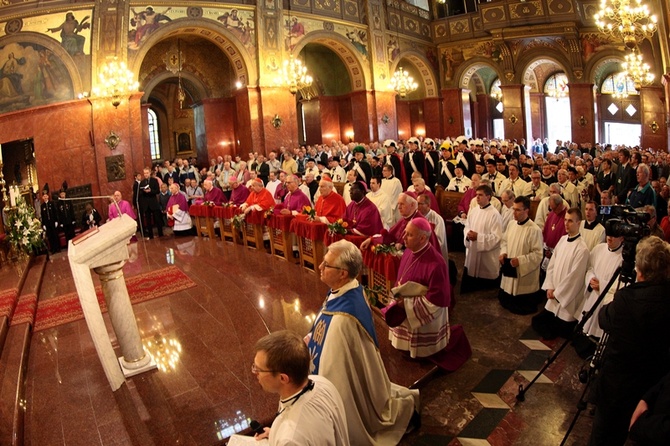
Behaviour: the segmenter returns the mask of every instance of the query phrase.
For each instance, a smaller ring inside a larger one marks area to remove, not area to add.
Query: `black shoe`
[[[409,434],[418,430],[421,428],[421,417],[419,412],[415,410],[414,411],[407,427],[405,434]]]

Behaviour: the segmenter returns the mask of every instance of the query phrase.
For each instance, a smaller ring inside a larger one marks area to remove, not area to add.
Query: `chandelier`
[[[391,86],[398,94],[402,99],[409,93],[415,91],[418,87],[418,85],[406,70],[399,66],[398,70],[395,71],[390,81]]]
[[[624,44],[631,49],[644,40],[651,37],[655,33],[657,20],[656,16],[651,14],[646,4],[642,4],[642,0],[601,0],[599,12],[594,15],[594,19],[601,32],[618,40],[623,40]]]
[[[180,40],[178,38],[176,47],[173,45],[164,56],[163,59],[167,70],[177,75],[178,80],[177,93],[177,97],[179,104],[179,108],[183,109],[183,104],[186,98],[185,89],[183,88],[182,81],[183,55],[181,51]]]
[[[646,86],[650,84],[654,81],[654,74],[650,72],[650,68],[648,64],[643,62],[643,58],[641,54],[634,49],[630,53],[625,56],[625,61],[622,66],[627,77],[628,77],[632,80],[636,90],[639,91],[642,86]]]
[[[134,75],[127,67],[126,62],[118,62],[115,57],[114,59],[106,63],[101,70],[99,74],[98,85],[92,89],[93,95],[99,97],[107,97],[111,98],[111,103],[115,108],[120,105],[122,96],[127,96],[133,92],[138,90],[139,83],[134,80]]]
[[[312,85],[313,79],[307,72],[307,68],[300,59],[294,59],[292,54],[289,60],[284,62],[282,72],[282,84],[288,87],[290,93],[295,94],[300,90],[308,88]]]

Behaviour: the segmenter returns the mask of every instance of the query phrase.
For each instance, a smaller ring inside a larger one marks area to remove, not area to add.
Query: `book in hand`
[[[252,436],[244,436],[237,434],[233,434],[229,439],[227,446],[246,446],[244,445],[252,446],[268,446],[269,442],[267,439],[257,440]]]
[[[505,258],[501,270],[502,275],[506,277],[517,278],[517,272],[516,267],[512,266],[510,258]]]

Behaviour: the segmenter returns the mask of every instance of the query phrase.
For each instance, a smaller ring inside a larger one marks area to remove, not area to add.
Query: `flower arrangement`
[[[301,212],[302,214],[307,216],[309,221],[314,221],[316,217],[316,209],[310,206],[304,206]]]
[[[273,216],[274,212],[274,207],[272,207],[265,211],[264,216],[265,219],[268,220]]]
[[[16,210],[8,212],[7,229],[7,237],[10,243],[17,251],[21,251],[27,254],[37,251],[44,248],[43,231],[40,220],[36,218],[33,208],[28,206],[23,197],[19,196],[16,200]]]
[[[247,214],[241,214],[235,215],[232,219],[232,223],[234,227],[238,230],[241,230],[243,227],[246,215]]]
[[[348,223],[342,219],[339,219],[334,222],[327,225],[328,227],[328,233],[331,235],[339,234],[340,235],[346,235],[347,233]]]
[[[215,203],[212,201],[204,201],[201,203],[203,206],[207,206],[211,207],[215,206]]]
[[[398,254],[398,250],[395,246],[394,244],[380,244],[376,245],[372,245],[370,249],[373,253],[378,255],[383,254],[387,254],[396,255]]]
[[[364,287],[364,292],[369,302],[370,306],[375,306],[378,308],[382,308],[388,305],[392,299],[388,294],[388,290],[383,286],[377,284],[371,287]]]

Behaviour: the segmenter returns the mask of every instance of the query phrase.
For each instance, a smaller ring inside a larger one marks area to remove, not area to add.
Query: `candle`
[[[0,165],[4,164],[3,163],[2,152],[2,146],[0,143]]]
[[[13,186],[10,186],[9,190],[10,196],[10,205],[11,207],[15,207],[16,206],[15,191],[15,190]]]

